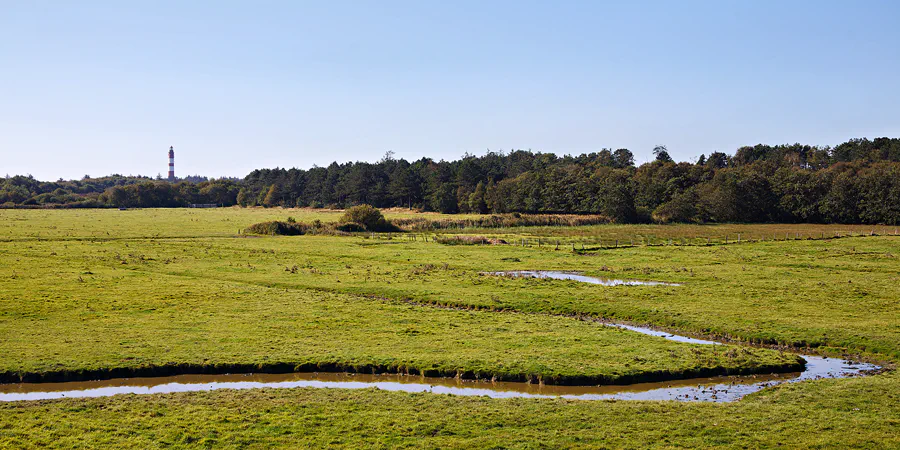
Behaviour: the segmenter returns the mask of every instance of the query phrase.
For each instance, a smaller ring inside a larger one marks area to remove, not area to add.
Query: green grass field
[[[797,364],[794,354],[747,346],[709,347],[674,343],[569,317],[586,316],[655,326],[695,334],[792,347],[834,356],[849,355],[893,366],[900,356],[900,240],[887,229],[874,230],[881,236],[758,242],[710,246],[646,246],[578,252],[546,246],[448,246],[404,237],[250,237],[237,234],[248,225],[267,220],[336,221],[339,211],[231,209],[207,210],[0,210],[0,372],[7,376],[86,378],[110,371],[135,371],[287,367],[390,371],[548,382],[619,382],[712,373],[765,371]],[[891,372],[858,379],[811,381],[769,389],[732,404],[694,404],[620,401],[504,400],[381,392],[302,389],[193,393],[0,404],[0,445],[12,447],[99,445],[142,448],[158,446],[268,447],[273,446],[553,447],[568,446],[629,447],[888,447],[900,445],[900,378]],[[601,225],[588,227],[491,230],[509,236],[672,236],[743,232],[746,236],[836,230],[868,235],[872,227],[813,227],[796,225],[644,226]],[[595,286],[570,281],[514,279],[483,274],[493,271],[526,269],[565,270],[612,278],[678,282],[683,286]],[[392,210],[387,217],[408,217],[414,213]]]

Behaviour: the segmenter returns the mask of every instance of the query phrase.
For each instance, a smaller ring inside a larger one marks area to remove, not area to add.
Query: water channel
[[[68,398],[104,397],[122,394],[153,394],[206,391],[225,389],[298,388],[380,389],[388,391],[419,392],[465,396],[484,396],[492,398],[562,398],[580,400],[661,400],[723,402],[735,401],[746,395],[780,383],[818,379],[857,376],[880,368],[876,365],[810,355],[800,355],[807,361],[804,372],[745,376],[727,376],[624,385],[586,386],[569,386],[427,377],[391,374],[376,375],[340,373],[236,374],[208,375],[182,375],[167,377],[127,378],[76,382],[0,384],[0,401],[14,401]],[[633,285],[672,285],[665,283],[599,279],[570,273],[535,271],[497,274],[513,276],[537,276],[543,278],[566,279],[610,286]],[[714,341],[698,339],[631,325],[608,323],[606,325],[684,343],[711,345],[720,345]]]

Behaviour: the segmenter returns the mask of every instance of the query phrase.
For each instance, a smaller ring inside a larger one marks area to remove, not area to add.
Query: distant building
[[[174,149],[171,145],[168,154],[169,161],[168,166],[168,182],[175,182],[175,176],[174,153]]]

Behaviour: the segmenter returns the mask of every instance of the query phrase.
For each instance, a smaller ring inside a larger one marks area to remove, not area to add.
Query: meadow
[[[687,377],[693,374],[788,371],[799,362],[792,349],[879,362],[889,369],[883,374],[854,379],[812,381],[770,388],[732,404],[462,398],[429,394],[303,389],[194,393],[9,403],[0,405],[0,445],[11,447],[102,445],[121,447],[176,446],[255,447],[313,445],[449,447],[695,447],[699,446],[884,447],[898,446],[900,380],[892,369],[900,355],[900,240],[889,227],[802,225],[611,225],[448,230],[434,233],[377,235],[272,237],[244,235],[247,226],[267,220],[336,221],[340,211],[223,208],[207,210],[0,210],[0,372],[5,380],[69,379],[198,371],[305,370],[377,371],[555,383],[595,384]],[[493,277],[489,272],[534,269],[572,271],[609,278],[674,282],[681,286],[598,286],[569,281]],[[682,344],[602,326],[598,320],[613,320],[736,341],[722,348]],[[512,243],[526,239],[582,239],[587,249],[542,244],[450,246],[433,241],[438,234],[497,234]],[[644,236],[672,239],[655,245],[591,246],[589,241],[607,236],[623,240]],[[700,236],[740,234],[743,242],[707,246]],[[387,218],[417,218],[419,213],[393,209]]]

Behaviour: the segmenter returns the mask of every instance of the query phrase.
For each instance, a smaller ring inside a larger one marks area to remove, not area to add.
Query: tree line
[[[41,182],[30,176],[19,175],[0,179],[0,206],[8,208],[13,207],[65,207],[80,208],[129,207],[181,207],[197,203],[228,205],[235,205],[241,181],[227,178],[210,180],[203,177],[195,176],[172,183],[148,177],[114,175],[98,178],[87,176],[80,180],[60,180],[53,182]]]
[[[384,207],[399,206],[446,213],[537,213],[600,214],[618,222],[784,222],[900,224],[900,138],[853,139],[831,148],[798,144],[742,146],[732,155],[716,151],[693,162],[674,162],[663,145],[654,149],[654,161],[636,166],[632,152],[626,149],[606,149],[576,156],[526,151],[489,152],[483,156],[466,155],[454,162],[424,158],[412,162],[396,158],[389,152],[376,163],[357,162],[302,169],[257,169],[240,181],[224,180],[172,184],[148,179],[97,181],[43,183],[14,176],[0,183],[0,204],[68,204],[88,206],[182,206],[188,203],[216,203],[227,206],[344,207],[362,204]]]

